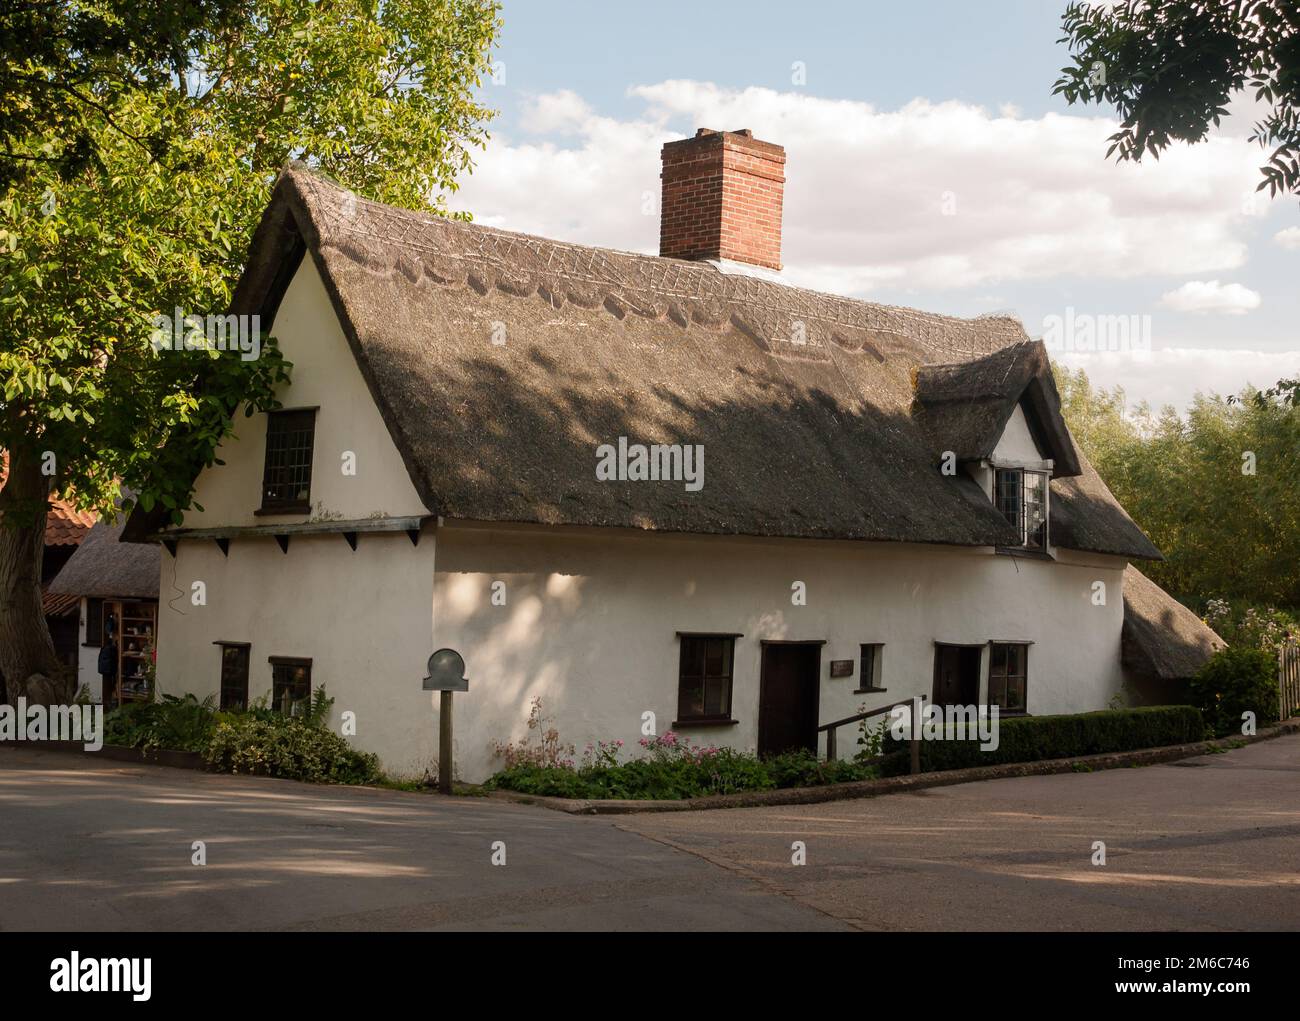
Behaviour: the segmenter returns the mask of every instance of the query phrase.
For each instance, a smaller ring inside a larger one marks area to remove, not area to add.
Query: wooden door
[[[764,644],[761,674],[758,749],[760,756],[804,748],[816,754],[819,705],[820,644]]]

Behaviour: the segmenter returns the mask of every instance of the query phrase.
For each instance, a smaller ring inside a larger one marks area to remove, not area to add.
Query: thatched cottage
[[[76,610],[77,689],[85,688],[93,701],[114,704],[153,697],[147,680],[156,642],[161,557],[157,546],[120,542],[125,522],[100,520],[92,527],[82,543],[47,588],[50,596],[70,601]],[[112,673],[100,674],[106,648],[113,665]]]
[[[218,693],[224,705],[264,696],[287,708],[320,685],[356,718],[356,741],[398,772],[420,772],[435,759],[437,702],[420,685],[430,653],[447,646],[464,655],[469,691],[456,695],[456,773],[479,781],[494,770],[491,742],[520,736],[535,695],[567,743],[620,738],[633,745],[646,728],[762,751],[826,745],[818,725],[915,694],[1036,714],[1103,709],[1126,683],[1126,650],[1148,671],[1202,660],[1214,636],[1128,565],[1161,556],[1070,440],[1044,350],[1012,318],[957,319],[788,287],[778,278],[784,151],[741,132],[706,132],[665,147],[659,258],[530,237],[368,202],[298,165],[284,170],[257,231],[232,311],[260,317],[294,367],[277,412],[236,418],[236,433],[195,480],[197,505],[177,528],[137,510],[127,538],[163,541],[166,585],[187,595],[161,607],[158,677],[162,691]],[[1146,625],[1126,630],[1126,590],[1137,583]]]

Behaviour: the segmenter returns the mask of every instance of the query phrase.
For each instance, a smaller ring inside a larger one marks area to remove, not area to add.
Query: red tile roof
[[[78,510],[67,501],[51,497],[49,514],[47,515],[45,544],[49,546],[64,545],[79,545],[97,519],[95,512]],[[0,488],[2,488],[7,477],[7,454],[0,452]]]

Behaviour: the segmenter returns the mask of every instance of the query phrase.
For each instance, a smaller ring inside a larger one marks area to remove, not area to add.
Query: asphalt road
[[[100,762],[55,752],[0,748],[0,930],[463,929],[619,930],[1014,929],[1295,929],[1300,927],[1300,735],[1177,764],[1085,774],[1008,779],[823,805],[609,817],[578,817],[485,799],[336,788]],[[1106,865],[1092,865],[1095,840],[1106,843]],[[197,840],[206,842],[206,865],[191,864]],[[492,865],[493,844],[504,842],[505,865]],[[806,865],[792,864],[794,842],[805,845]]]
[[[624,825],[695,853],[857,928],[872,930],[1176,930],[1300,930],[1300,736],[1287,736],[1233,751],[1160,766],[989,781],[866,800],[784,808],[629,817]],[[807,865],[792,868],[789,848],[796,839],[807,844]],[[1105,843],[1105,866],[1092,864],[1096,841]]]
[[[103,763],[64,753],[0,748],[0,930],[412,930],[463,929],[606,930],[748,929],[815,930],[846,926],[687,853],[625,831],[604,821],[480,798],[314,786],[289,781],[224,776],[158,767]],[[192,865],[193,841],[205,842],[206,865]],[[504,842],[505,865],[492,865],[493,843]]]

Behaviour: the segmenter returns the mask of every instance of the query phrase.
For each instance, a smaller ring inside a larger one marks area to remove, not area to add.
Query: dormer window
[[[999,510],[1018,532],[1021,546],[1029,549],[1046,550],[1048,541],[1048,493],[1049,473],[1021,468],[996,468],[995,473],[995,501]]]

